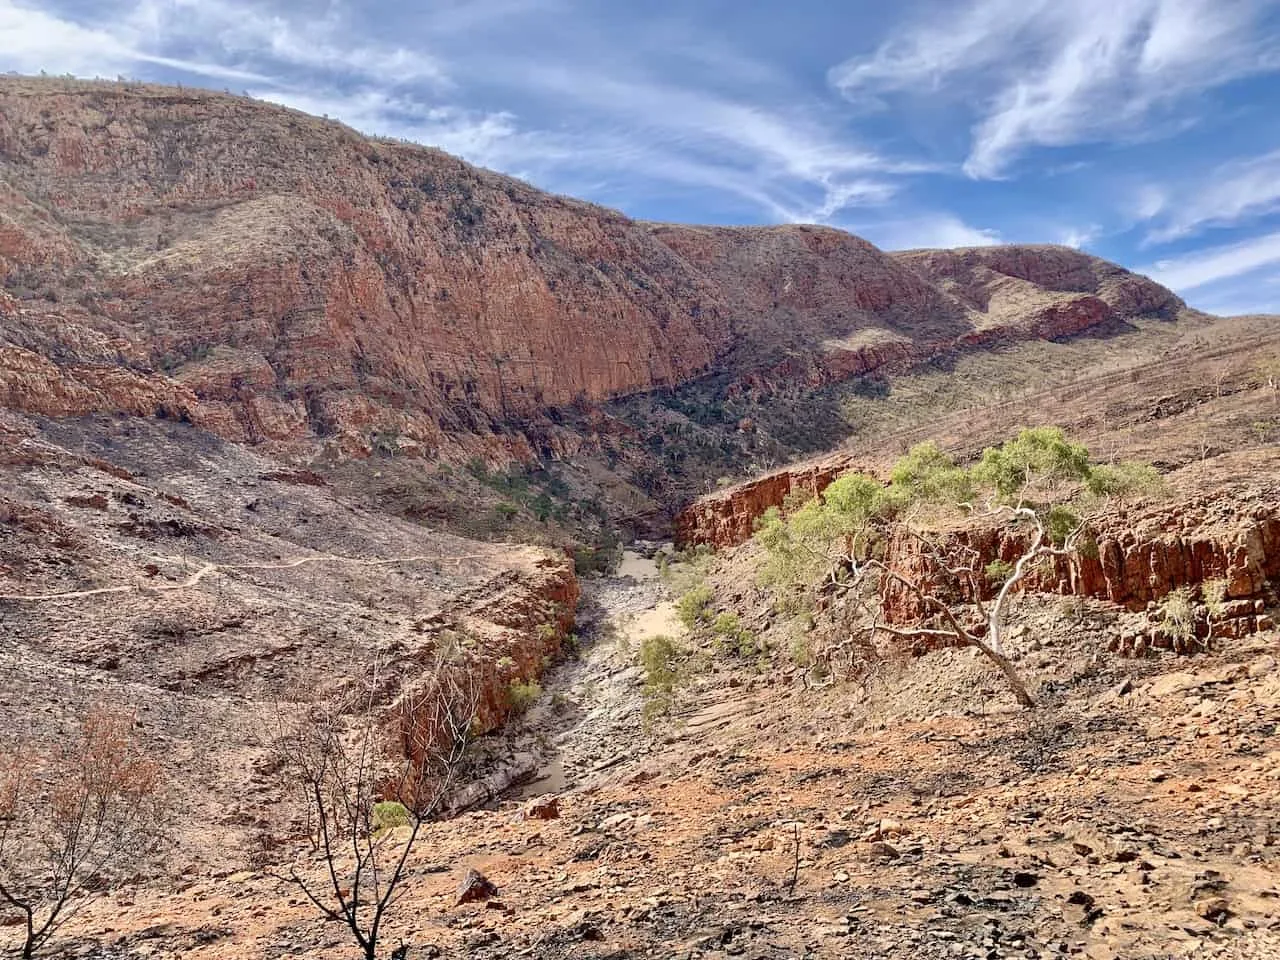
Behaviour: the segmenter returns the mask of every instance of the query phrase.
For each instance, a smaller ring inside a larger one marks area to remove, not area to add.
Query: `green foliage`
[[[1016,438],[998,447],[987,448],[972,473],[972,479],[981,485],[991,487],[1004,502],[1019,502],[1024,491],[1033,484],[1088,479],[1092,470],[1088,449],[1082,445],[1071,443],[1059,427],[1043,427],[1023,429]]]
[[[592,573],[606,574],[615,569],[622,557],[622,547],[613,534],[607,531],[601,541],[595,545],[574,547],[573,553],[575,573],[581,577]]]
[[[1063,545],[1073,533],[1077,531],[1083,521],[1079,515],[1069,507],[1063,504],[1053,504],[1048,509],[1045,515],[1045,528],[1051,543],[1058,546]]]
[[[381,801],[374,805],[372,813],[372,827],[374,834],[379,834],[385,831],[408,825],[412,823],[410,812],[402,803],[395,801]]]
[[[508,704],[512,714],[518,716],[524,714],[541,698],[543,691],[541,685],[533,679],[524,682],[518,681],[513,682],[508,691]]]
[[[688,547],[674,551],[672,559],[675,563],[692,564],[698,564],[714,558],[715,551],[713,546],[706,544],[695,544]]]
[[[754,657],[767,652],[754,633],[743,626],[735,614],[726,612],[717,616],[711,626],[712,631],[716,639],[716,645],[721,650],[742,658]]]
[[[494,513],[498,520],[504,523],[509,523],[519,512],[519,507],[515,504],[505,501],[497,503],[494,507]]]
[[[898,502],[920,501],[933,503],[942,502],[964,502],[973,496],[973,481],[968,471],[958,467],[950,457],[930,441],[915,446],[895,464],[891,474],[891,497]]]
[[[676,603],[676,610],[679,621],[688,629],[694,630],[712,623],[714,616],[713,604],[714,594],[710,587],[705,584],[700,584],[681,596]]]
[[[1165,634],[1175,641],[1182,641],[1185,645],[1195,639],[1195,611],[1191,588],[1183,587],[1170,592],[1159,605],[1160,627]]]
[[[1156,494],[1162,492],[1167,484],[1155,468],[1147,464],[1127,461],[1112,465],[1093,465],[1085,482],[1086,490],[1094,496],[1121,498],[1132,495]]]
[[[644,701],[643,714],[647,724],[658,717],[668,715],[673,707],[677,688],[682,679],[682,663],[685,653],[669,636],[658,635],[644,639],[640,644],[638,659],[643,675],[642,695]]]
[[[555,509],[555,505],[551,497],[544,492],[535,497],[529,505],[534,515],[539,521],[544,523],[553,516]]]
[[[1014,565],[1000,559],[996,559],[987,564],[984,571],[986,578],[993,583],[1002,583],[1012,575],[1014,571]]]
[[[1202,599],[1211,617],[1221,617],[1225,611],[1228,584],[1225,579],[1218,578],[1205,581],[1200,585]]]
[[[387,426],[376,429],[373,433],[371,439],[371,446],[376,453],[383,456],[396,456],[400,451],[400,431],[395,426]]]
[[[791,660],[796,666],[807,669],[812,668],[816,661],[816,658],[811,637],[808,633],[796,633],[792,638],[789,652]]]
[[[1098,499],[1157,492],[1163,482],[1152,467],[1131,462],[1107,466],[1092,464],[1087,447],[1069,441],[1058,427],[1023,429],[1016,438],[985,450],[975,466],[962,468],[932,442],[915,446],[894,465],[888,485],[868,475],[853,473],[838,478],[818,496],[805,495],[789,498],[782,508],[771,508],[757,520],[755,538],[766,554],[760,570],[761,582],[780,587],[812,585],[822,576],[841,577],[851,564],[879,555],[894,523],[912,522],[923,505],[969,512],[982,500],[1034,510],[1053,545],[1062,546],[1072,537],[1090,547],[1083,525],[1088,512]],[[1009,577],[1012,567],[992,564],[985,571],[993,581]]]

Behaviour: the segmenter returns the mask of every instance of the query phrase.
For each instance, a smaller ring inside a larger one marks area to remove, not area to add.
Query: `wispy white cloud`
[[[1194,290],[1228,279],[1242,276],[1273,265],[1280,269],[1280,232],[1273,232],[1232,244],[1208,248],[1158,261],[1145,267],[1137,267],[1137,272],[1145,274],[1158,282],[1179,292]]]
[[[0,0],[0,68],[25,73],[47,73],[108,77],[132,71],[142,65],[160,66],[219,80],[258,81],[265,79],[260,73],[211,60],[167,56],[146,48],[143,33],[130,23],[116,23],[110,28],[83,24],[56,16],[37,7],[9,0]]]
[[[997,231],[972,226],[953,214],[940,212],[910,218],[860,225],[857,230],[885,249],[898,250],[921,248],[957,248],[994,245],[1003,242]]]
[[[700,88],[650,78],[644,75],[627,78],[542,65],[524,71],[527,82],[541,92],[605,120],[594,133],[581,131],[587,151],[597,145],[616,160],[642,159],[648,176],[728,189],[767,208],[776,217],[792,221],[826,221],[846,208],[884,203],[898,192],[896,178],[934,169],[923,164],[886,157],[839,133],[795,103],[778,109]],[[629,141],[636,149],[621,148]]]
[[[180,38],[201,48],[217,49],[235,59],[290,68],[322,71],[330,75],[346,73],[384,84],[402,84],[426,81],[445,83],[448,77],[440,60],[421,49],[365,42],[351,19],[350,8],[331,3],[321,16],[310,13],[292,16],[235,0],[139,0],[130,20],[147,25],[154,42],[160,43]]]
[[[979,0],[971,0],[956,14],[950,5],[931,9],[928,19],[887,40],[874,53],[849,60],[831,72],[830,81],[852,101],[877,101],[896,94],[928,94],[980,105],[964,170],[977,179],[1001,177],[1032,146],[1059,146],[1117,138],[1134,139],[1183,128],[1194,117],[1170,114],[1169,108],[1234,79],[1280,68],[1276,33],[1264,19],[1275,7],[1269,0]]]
[[[267,87],[248,91],[256,98],[290,107],[314,115],[336,119],[369,135],[399,138],[434,146],[483,166],[501,167],[531,151],[531,135],[519,130],[514,116],[505,112],[486,113],[449,105],[431,105],[410,94],[394,95],[379,89],[361,89],[348,94],[336,93],[329,94]]]
[[[1162,214],[1162,223],[1147,233],[1146,244],[1163,243],[1198,233],[1209,227],[1232,225],[1280,211],[1280,149],[1258,157],[1228,162],[1197,178],[1195,183],[1183,183],[1177,191],[1177,201],[1155,205],[1146,219],[1151,220]],[[1163,197],[1175,191],[1159,191]]]
[[[232,0],[148,0],[102,5],[94,18],[60,16],[29,0],[0,0],[0,67],[21,72],[71,73],[80,76],[110,76],[158,66],[213,79],[262,83],[302,71],[321,71],[331,76],[339,73],[389,85],[424,80],[443,84],[448,80],[438,59],[406,46],[355,42],[345,6],[334,4],[322,15],[289,16],[263,9],[262,5]],[[169,54],[175,48],[183,51],[182,57]]]
[[[1085,226],[1077,226],[1064,228],[1059,232],[1056,242],[1062,245],[1078,249],[1085,248],[1099,237],[1103,231],[1099,224],[1090,224]]]

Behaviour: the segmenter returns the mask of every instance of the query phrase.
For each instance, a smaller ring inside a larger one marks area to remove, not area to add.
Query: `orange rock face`
[[[423,147],[362,137],[336,123],[234,96],[120,84],[0,77],[0,275],[10,296],[2,304],[0,395],[14,409],[57,416],[94,412],[153,413],[161,409],[235,441],[330,445],[347,454],[367,451],[377,431],[423,454],[533,453],[521,429],[553,408],[681,384],[713,370],[733,370],[751,390],[782,379],[835,380],[1002,338],[1069,336],[1114,317],[1174,311],[1181,304],[1164,289],[1086,255],[1054,248],[891,255],[841,231],[815,227],[707,228],[643,224],[601,207],[550,195]],[[543,421],[542,448],[572,448],[574,441]]]
[[[1096,550],[1055,558],[1052,564],[1027,578],[1024,589],[1104,600],[1136,611],[1182,587],[1196,587],[1208,581],[1223,581],[1227,600],[1252,599],[1264,595],[1268,581],[1280,574],[1280,517],[1273,510],[1256,516],[1252,510],[1230,518],[1229,522],[1205,528],[1187,524],[1182,508],[1174,508],[1132,525],[1116,517],[1102,522]],[[981,567],[998,559],[1012,564],[1026,547],[1025,537],[994,527],[983,527],[955,532],[948,540],[958,552],[973,550]],[[891,547],[892,564],[911,579],[928,585],[932,563],[921,556],[917,540],[905,539]],[[889,581],[882,592],[887,617],[894,622],[911,622],[922,613],[917,599],[900,585]],[[978,577],[956,585],[962,596],[994,597],[993,585]]]
[[[1280,577],[1280,514],[1273,489],[1234,491],[1151,507],[1139,513],[1103,517],[1096,535],[1096,549],[1058,558],[1026,579],[1021,589],[1102,600],[1137,611],[1179,589],[1221,580],[1227,600],[1250,601],[1268,596],[1269,582]],[[780,506],[795,490],[816,495],[841,474],[852,471],[876,472],[857,465],[854,455],[843,453],[799,464],[697,499],[675,518],[676,538],[680,545],[707,544],[722,548],[742,544],[751,537],[756,520],[770,507]],[[1026,533],[997,525],[977,525],[950,531],[943,540],[945,550],[964,560],[956,563],[978,571],[974,576],[945,585],[935,581],[936,565],[914,537],[905,537],[889,545],[889,564],[930,593],[951,594],[958,600],[993,598],[994,586],[980,572],[994,560],[1014,564],[1026,546]],[[912,623],[925,612],[917,597],[901,584],[886,580],[881,597],[888,622]],[[1258,627],[1251,602],[1233,613],[1233,630],[1251,632]]]
[[[675,536],[678,546],[706,544],[718,547],[735,546],[751,538],[756,520],[772,507],[780,507],[793,492],[817,495],[841,474],[859,469],[851,455],[836,454],[829,457],[804,463],[792,469],[774,472],[698,499],[675,518]]]

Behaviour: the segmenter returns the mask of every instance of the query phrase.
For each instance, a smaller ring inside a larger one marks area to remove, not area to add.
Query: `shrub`
[[[677,615],[681,623],[690,630],[696,630],[711,624],[714,614],[712,607],[714,596],[710,587],[701,583],[680,597],[676,605]]]
[[[622,556],[622,548],[613,535],[606,533],[601,543],[595,545],[575,547],[573,552],[575,571],[579,576],[592,573],[606,574],[615,569]]]
[[[1013,565],[1003,560],[998,559],[990,562],[986,567],[984,573],[987,578],[990,582],[998,584],[1002,583],[1012,575],[1014,571]]]
[[[669,714],[674,703],[676,689],[681,679],[681,662],[684,652],[669,636],[658,635],[647,638],[641,642],[639,653],[639,663],[644,675],[642,696],[644,700],[643,712],[646,723],[652,722],[655,718]]]
[[[372,825],[375,834],[411,824],[411,818],[409,810],[401,803],[397,801],[380,801],[373,806]]]
[[[792,639],[790,646],[790,657],[795,666],[807,669],[813,666],[816,660],[811,638],[806,634],[795,634]]]
[[[511,713],[518,716],[528,711],[542,696],[542,686],[535,680],[512,682],[508,692],[508,701]]]
[[[1160,617],[1160,629],[1175,643],[1175,649],[1188,645],[1195,639],[1195,612],[1191,589],[1184,587],[1170,592],[1161,603],[1158,609]]]
[[[717,639],[717,645],[728,650],[738,656],[746,658],[764,652],[754,634],[742,625],[738,617],[732,613],[724,613],[716,617],[712,625],[712,629]]]
[[[394,427],[383,427],[374,431],[371,440],[371,446],[376,453],[385,456],[394,456],[400,452],[400,431]]]

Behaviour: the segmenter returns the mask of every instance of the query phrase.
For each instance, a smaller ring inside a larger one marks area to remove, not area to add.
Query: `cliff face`
[[[792,468],[771,473],[700,498],[677,515],[674,530],[676,542],[682,546],[705,544],[717,547],[736,546],[751,538],[756,521],[770,508],[782,506],[787,497],[794,493],[817,495],[843,473],[863,470],[852,455],[841,453],[799,464]]]
[[[1223,523],[1205,525],[1194,501],[1141,519],[1111,518],[1102,524],[1097,540],[1097,550],[1057,558],[1026,579],[1026,590],[1099,599],[1138,610],[1178,589],[1220,580],[1228,600],[1250,600],[1264,596],[1269,581],[1280,574],[1280,517],[1270,510],[1232,510]],[[957,556],[971,552],[983,566],[996,560],[1014,563],[1027,545],[1024,537],[998,527],[981,527],[954,532],[944,541]],[[919,543],[906,539],[891,546],[892,565],[911,579],[935,589],[928,579],[934,561],[921,555]],[[923,612],[914,595],[897,583],[889,582],[884,593],[886,615],[892,622],[910,622]],[[973,581],[957,584],[963,596],[994,597],[993,585],[977,576]],[[1251,602],[1246,613],[1254,613]]]
[[[547,194],[427,148],[365,138],[338,124],[238,97],[154,87],[0,77],[0,274],[10,298],[0,304],[0,396],[12,408],[57,416],[99,411],[173,414],[235,441],[307,444],[319,438],[346,452],[366,450],[375,431],[428,454],[498,450],[528,455],[529,435],[505,430],[537,421],[548,409],[683,383],[725,366],[750,379],[841,378],[997,337],[1062,337],[1117,316],[1170,311],[1179,305],[1168,291],[1074,251],[1029,249],[990,253],[890,255],[838,230],[806,227],[719,229],[642,224],[603,208]],[[538,444],[571,443],[544,421]]]

